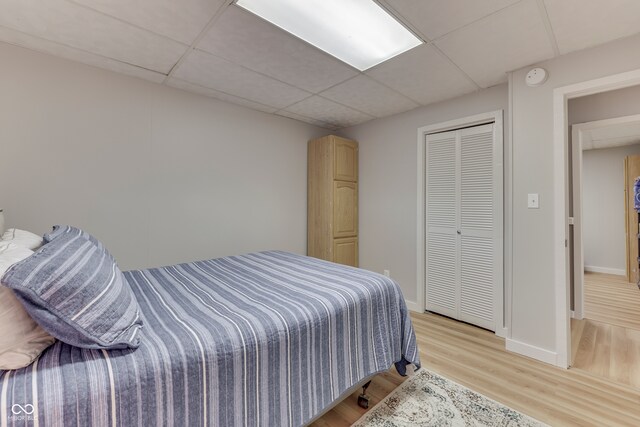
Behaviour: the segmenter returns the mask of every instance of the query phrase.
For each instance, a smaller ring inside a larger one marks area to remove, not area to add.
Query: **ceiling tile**
[[[434,43],[481,87],[488,87],[506,81],[506,72],[521,68],[533,63],[551,58],[554,54],[536,0],[523,0],[523,1],[500,11],[490,16],[451,33]]]
[[[334,102],[316,95],[315,95],[304,100],[283,110],[303,116],[313,118],[320,121],[340,128],[356,125],[375,118],[371,116]]]
[[[296,120],[315,125],[315,126],[322,127],[327,129],[336,130],[338,129],[338,126],[330,125],[321,121],[303,116],[295,113],[288,112],[284,110],[282,110],[275,113],[278,115]]]
[[[471,82],[449,61],[431,45],[424,45],[413,49],[367,71],[366,74],[421,104],[425,105],[474,91],[478,88]]]
[[[83,5],[146,29],[166,36],[189,45],[194,41],[223,3],[223,0],[138,0],[134,1],[128,0],[70,0],[74,2]]]
[[[162,74],[129,64],[70,47],[57,43],[39,38],[17,31],[0,26],[0,40],[18,46],[45,53],[66,59],[105,69],[115,72],[148,80],[154,82],[159,83],[163,82],[166,76]]]
[[[429,39],[433,40],[454,30],[462,27],[521,0],[457,0],[453,1],[433,0],[385,0],[384,2],[393,10]]]
[[[173,74],[173,76],[189,82],[262,104],[279,108],[283,108],[308,97],[310,93],[247,69],[226,60],[198,50],[193,50]]]
[[[1,0],[0,5],[0,25],[41,38],[162,73],[168,73],[173,66],[187,49],[185,45],[136,27],[65,0],[50,0],[39,2],[20,0]]]
[[[324,97],[348,106],[376,117],[381,117],[399,113],[418,107],[417,103],[389,88],[364,75],[360,75],[320,93]]]
[[[228,94],[195,84],[173,77],[165,83],[169,86],[186,91],[203,95],[256,110],[270,113],[274,113],[277,109],[277,108],[255,102]]]
[[[545,0],[545,4],[551,25],[561,54],[601,44],[616,39],[632,35],[640,32],[640,0]]]
[[[290,84],[312,92],[318,92],[356,75],[357,71],[338,60],[302,41],[279,28],[236,6],[229,6],[199,43],[198,48]]]

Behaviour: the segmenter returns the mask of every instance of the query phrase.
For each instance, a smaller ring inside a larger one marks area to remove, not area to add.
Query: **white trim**
[[[495,334],[503,338],[506,338],[504,314],[504,277],[505,267],[504,244],[504,169],[504,137],[503,112],[501,111],[495,116],[494,129],[494,145],[493,149],[494,153],[493,163],[494,183],[495,181],[493,200],[494,206],[500,207],[496,210],[493,225],[497,231],[494,235],[493,245],[501,262],[499,268],[494,267],[494,276],[499,284],[494,289],[495,314],[494,312]]]
[[[557,366],[568,368],[570,364],[571,345],[570,322],[569,285],[567,264],[568,260],[567,248],[565,243],[568,233],[567,209],[568,205],[567,188],[567,171],[568,127],[568,99],[624,88],[640,84],[640,69],[579,83],[557,88],[553,91],[554,139],[554,172],[553,176],[554,184],[554,246],[555,272],[554,276],[555,288],[555,305]]]
[[[424,312],[426,306],[425,283],[425,220],[426,216],[425,207],[425,174],[426,170],[425,147],[425,137],[429,134],[444,132],[471,126],[494,123],[495,142],[500,149],[498,154],[503,157],[504,143],[503,109],[484,113],[425,126],[418,129],[417,136],[417,158],[418,166],[417,187],[418,191],[417,204],[417,245],[416,249],[417,263],[417,286],[416,293],[418,300],[413,306],[417,311]],[[503,257],[503,267],[499,279],[502,283],[495,295],[495,318],[496,336],[505,337],[509,335],[508,325],[505,324],[505,311],[510,312],[510,307],[505,310],[504,303],[505,287],[505,281],[504,272],[506,268],[510,275],[511,267],[505,267],[507,261],[511,262],[511,258]],[[501,241],[500,250],[504,251],[504,238],[505,234],[504,211],[504,197],[500,216],[503,226],[499,233],[499,237]],[[504,159],[501,157],[499,166],[503,169],[502,182],[504,179]],[[503,182],[499,186],[499,191],[503,192]],[[508,230],[507,235],[512,235]]]
[[[405,300],[406,305],[408,309],[409,310],[415,312],[422,313],[424,312],[424,308],[419,303],[415,301]]]
[[[505,295],[504,299],[505,307],[505,312],[504,327],[506,331],[505,337],[511,338],[512,325],[513,289],[513,188],[513,127],[511,116],[507,122],[509,139],[505,152],[507,155],[505,165],[505,213],[505,243],[504,247],[505,261],[505,270],[504,283]],[[510,115],[513,111],[513,73],[509,73],[508,78],[508,109]]]
[[[626,275],[626,270],[615,269],[594,266],[584,267],[584,247],[582,222],[583,212],[583,179],[582,175],[583,163],[583,150],[586,132],[597,129],[640,121],[640,115],[632,115],[582,123],[572,125],[572,156],[573,178],[573,215],[574,219],[573,232],[573,239],[574,293],[574,310],[578,319],[584,318],[584,271],[590,271],[607,274]]]
[[[508,338],[506,340],[506,350],[525,356],[550,364],[557,365],[557,353],[528,344]]]
[[[426,172],[425,155],[425,144],[421,142],[424,137],[422,130],[424,128],[419,128],[417,132],[417,137],[418,141],[417,148],[417,161],[418,165],[417,170],[417,187],[418,191],[417,200],[417,243],[416,252],[417,256],[416,287],[417,304],[420,312],[424,312],[426,308],[425,284],[425,253],[426,249],[425,232],[424,228],[425,224],[426,215],[424,207],[425,201],[425,176]]]
[[[584,272],[600,273],[607,274],[623,276],[626,276],[626,270],[624,269],[611,268],[607,267],[591,266],[584,266]]]
[[[577,318],[583,318],[584,312],[584,248],[582,222],[583,203],[582,202],[583,184],[582,168],[583,162],[582,139],[582,132],[579,125],[572,125],[572,164],[573,186],[573,264],[574,310]]]

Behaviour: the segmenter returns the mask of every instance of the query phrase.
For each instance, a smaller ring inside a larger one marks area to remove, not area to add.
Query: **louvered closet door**
[[[497,280],[495,272],[496,264],[496,250],[494,243],[494,137],[493,124],[489,124],[460,130],[460,137],[460,286],[459,319],[495,331],[494,308],[494,291]]]
[[[457,131],[426,136],[426,150],[425,150],[427,166],[426,186],[427,192],[426,205],[427,221],[426,257],[427,287],[426,303],[427,310],[443,314],[452,317],[457,317],[459,294],[459,280],[457,232],[458,203],[457,198],[458,189],[457,176],[458,172]]]
[[[426,139],[426,163],[427,167],[426,184],[426,304],[427,310],[439,313],[495,331],[495,303],[502,285],[502,218],[500,213],[502,208],[502,173],[501,152],[495,144],[493,123],[439,134],[428,135]]]

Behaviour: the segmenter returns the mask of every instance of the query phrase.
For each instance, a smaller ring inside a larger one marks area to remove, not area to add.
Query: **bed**
[[[379,274],[286,252],[269,251],[123,273],[139,302],[144,323],[140,347],[135,350],[87,350],[57,342],[29,367],[11,371],[0,371],[0,425],[93,426],[202,425],[225,426],[299,426],[308,423],[361,381],[394,366],[403,375],[409,365],[420,366],[414,331],[404,300],[396,283]]]

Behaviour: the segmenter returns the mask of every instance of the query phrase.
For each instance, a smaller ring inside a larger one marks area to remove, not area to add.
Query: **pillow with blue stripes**
[[[104,250],[109,253],[104,247],[100,241],[90,234],[83,230],[76,227],[71,226],[67,225],[54,225],[51,232],[45,234],[42,239],[43,239],[44,244],[50,243],[57,238],[64,235],[71,234],[81,236],[95,244],[99,249]]]
[[[77,228],[56,236],[30,257],[11,266],[2,279],[2,283],[12,289],[29,314],[44,330],[65,343],[83,348],[96,349],[111,349],[138,348],[140,341],[140,333],[143,325],[137,301],[125,278],[112,257],[101,244],[94,239],[89,239],[87,234]]]

